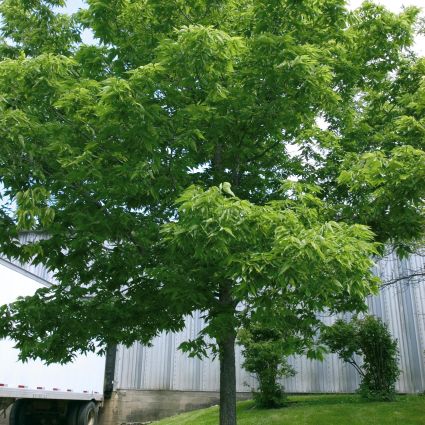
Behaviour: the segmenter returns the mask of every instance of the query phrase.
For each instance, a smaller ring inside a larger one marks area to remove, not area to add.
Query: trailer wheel
[[[9,425],[25,425],[27,424],[25,412],[25,400],[19,399],[12,404],[12,406],[9,418]]]
[[[78,420],[79,406],[80,408],[79,404],[75,403],[73,403],[69,405],[67,415],[67,425],[78,425]]]
[[[83,405],[80,409],[78,416],[78,425],[97,425],[98,423],[98,408],[95,403],[91,401]]]

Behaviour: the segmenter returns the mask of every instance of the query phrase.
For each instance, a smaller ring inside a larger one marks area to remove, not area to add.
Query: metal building
[[[171,334],[162,334],[154,340],[152,348],[135,344],[129,348],[121,346],[108,352],[105,393],[113,390],[109,401],[104,407],[103,425],[155,419],[188,409],[218,402],[219,365],[217,360],[191,358],[177,349],[180,343],[196,337],[203,324],[199,313],[194,313],[193,317],[186,318],[186,327],[182,332]],[[414,255],[406,259],[400,259],[392,253],[377,264],[374,271],[384,281],[394,281],[392,285],[382,287],[379,294],[368,299],[369,312],[387,323],[392,334],[398,341],[400,354],[400,366],[401,372],[396,389],[403,393],[416,393],[425,391],[425,279],[423,275],[425,268],[425,255]],[[359,377],[354,368],[340,361],[336,355],[328,355],[323,362],[310,360],[301,356],[291,358],[290,362],[297,372],[295,376],[284,381],[286,391],[293,393],[308,393],[323,392],[334,393],[355,391],[360,383]],[[0,258],[0,262],[44,284],[55,283],[53,275],[40,266],[24,265]],[[249,394],[256,384],[254,377],[241,368],[242,357],[237,346],[237,392]],[[323,316],[322,320],[329,324],[337,318]],[[33,239],[35,235],[28,234],[23,236],[23,242]],[[415,278],[405,279],[416,274]]]
[[[415,271],[425,269],[425,257],[414,255],[407,259],[398,259],[393,253],[379,262],[375,268],[375,272],[383,281],[398,280],[396,283],[382,288],[378,296],[368,297],[369,313],[381,318],[387,323],[392,334],[399,342],[401,375],[397,384],[397,390],[404,393],[416,393],[425,391],[425,281],[414,279],[408,282],[400,278],[411,274]],[[189,358],[177,349],[181,342],[195,338],[202,327],[202,320],[196,312],[192,317],[186,319],[186,328],[182,332],[175,334],[162,334],[154,340],[152,347],[146,347],[136,344],[130,348],[119,346],[117,352],[114,385],[114,389],[145,390],[202,391],[219,391],[219,366],[217,361]],[[298,373],[294,376],[283,381],[287,392],[313,393],[318,392],[353,392],[358,386],[360,381],[357,373],[352,366],[345,364],[334,355],[328,355],[323,362],[310,360],[300,356],[291,358],[290,362]],[[255,379],[240,367],[241,359],[240,353],[237,357],[237,391],[244,392],[255,386]],[[325,322],[332,323],[336,317],[322,317]]]

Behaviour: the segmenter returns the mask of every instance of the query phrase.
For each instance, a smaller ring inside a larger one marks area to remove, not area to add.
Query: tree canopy
[[[161,331],[174,331],[183,327],[183,317],[196,308],[212,313],[216,286],[223,277],[228,284],[232,317],[237,317],[234,305],[248,297],[260,296],[280,284],[286,295],[302,294],[315,308],[333,307],[352,284],[357,290],[344,300],[348,305],[370,289],[366,257],[377,248],[373,242],[392,243],[404,254],[423,239],[425,180],[424,128],[425,62],[410,51],[420,10],[408,7],[397,15],[370,1],[350,12],[344,0],[87,0],[87,8],[71,16],[61,13],[62,0],[5,0],[1,3],[0,42],[0,250],[2,255],[43,264],[55,272],[60,285],[0,310],[0,334],[16,337],[23,358],[40,356],[48,361],[69,361],[76,351],[102,350],[106,344],[147,342]],[[23,230],[41,234],[35,243],[20,245],[18,236]],[[298,193],[280,189],[287,178],[298,180],[303,188]],[[89,28],[97,42],[90,46],[81,42],[81,31]],[[328,267],[332,264],[340,274],[340,286]],[[200,248],[210,235],[211,254]],[[202,286],[202,291],[190,291],[187,282]],[[321,278],[326,289],[315,298]],[[314,205],[305,204],[306,195]],[[360,259],[350,264],[348,257]]]

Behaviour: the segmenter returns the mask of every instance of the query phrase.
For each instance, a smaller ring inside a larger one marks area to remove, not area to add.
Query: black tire
[[[71,403],[68,408],[67,417],[67,425],[78,425],[78,417],[80,405],[77,403]]]
[[[9,417],[9,425],[27,425],[26,417],[25,412],[26,405],[25,400],[21,399],[17,399],[12,405],[12,406]]]
[[[97,425],[98,423],[98,408],[95,403],[92,401],[82,405],[79,411],[78,417],[78,421],[77,425]]]

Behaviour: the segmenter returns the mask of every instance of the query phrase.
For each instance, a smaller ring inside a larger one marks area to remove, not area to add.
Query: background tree
[[[23,358],[41,357],[51,361],[70,361],[76,351],[102,351],[106,344],[146,342],[161,331],[181,330],[184,316],[202,303],[184,302],[183,284],[164,286],[159,268],[166,263],[166,247],[161,242],[163,225],[178,218],[174,199],[193,182],[204,189],[228,181],[237,196],[259,206],[278,198],[282,179],[293,176],[304,182],[318,184],[326,207],[322,223],[332,220],[370,225],[380,241],[394,241],[406,251],[421,239],[423,228],[423,141],[400,129],[392,139],[378,137],[381,128],[390,129],[392,112],[420,120],[423,113],[420,99],[415,108],[391,109],[394,104],[402,104],[403,92],[417,97],[424,72],[420,62],[408,55],[419,10],[410,7],[397,16],[369,2],[355,12],[348,11],[343,0],[266,1],[200,0],[88,0],[88,8],[71,17],[59,13],[63,0],[4,0],[1,4],[0,125],[0,250],[3,255],[43,264],[55,272],[60,284],[1,311],[1,335],[9,334],[17,340]],[[46,236],[26,245],[19,244],[19,232],[29,230]],[[91,28],[98,45],[90,46],[80,43],[81,29]],[[360,133],[362,122],[369,124],[370,132]],[[317,125],[319,118],[328,126],[325,130]]]
[[[367,316],[362,319],[355,317],[348,322],[339,319],[334,325],[323,328],[321,339],[329,348],[331,352],[336,353],[341,359],[355,367],[361,377],[361,383],[358,391],[365,398],[384,400],[393,400],[395,395],[395,384],[400,373],[398,365],[398,352],[397,341],[393,339],[386,324],[373,316]],[[363,363],[357,363],[355,356],[363,356]]]

